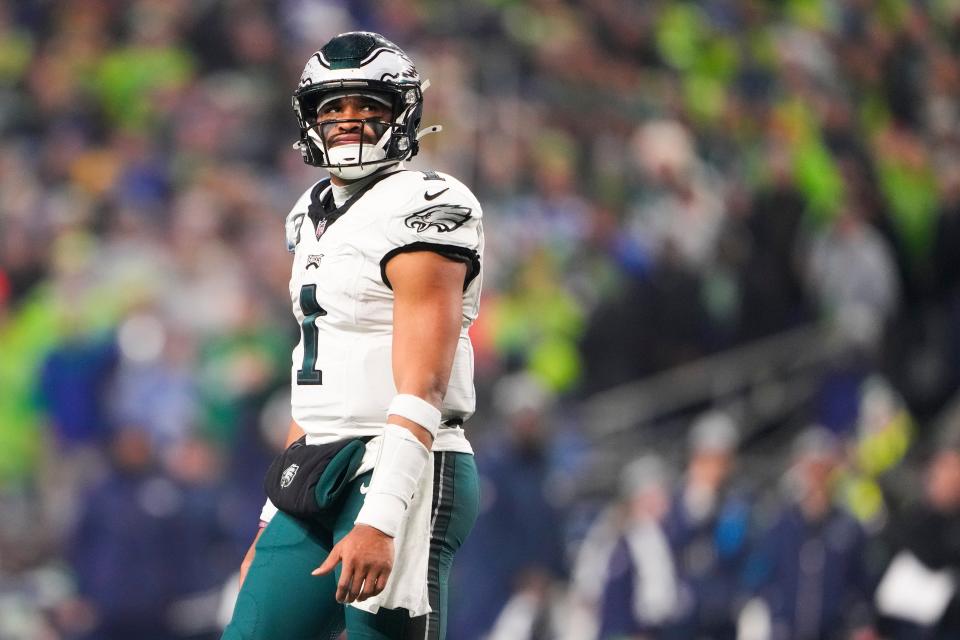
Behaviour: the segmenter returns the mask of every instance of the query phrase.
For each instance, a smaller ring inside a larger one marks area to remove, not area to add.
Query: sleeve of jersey
[[[388,287],[392,288],[386,273],[386,266],[393,257],[403,252],[432,251],[450,259],[464,263],[468,267],[463,289],[468,287],[480,272],[481,263],[480,246],[481,228],[480,224],[482,213],[479,205],[473,197],[451,188],[443,198],[433,202],[422,199],[414,206],[401,208],[389,218],[387,233],[388,242],[392,247],[382,258],[380,262],[382,280]]]
[[[310,203],[326,186],[329,181],[321,180],[313,185],[302,194],[286,217],[285,222],[285,234],[287,251],[291,253],[295,252],[296,247],[299,243],[301,234],[301,229],[308,214]]]

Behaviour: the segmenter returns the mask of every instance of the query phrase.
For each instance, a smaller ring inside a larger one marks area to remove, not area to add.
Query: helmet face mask
[[[421,82],[415,66],[400,48],[376,33],[352,32],[336,36],[308,60],[298,87],[291,100],[300,126],[300,139],[295,147],[300,148],[305,163],[327,169],[333,174],[348,180],[361,178],[384,166],[412,158],[419,149],[417,139],[423,104]],[[348,121],[318,121],[317,108],[332,97],[347,95],[374,96],[378,101],[389,105],[391,121],[355,119],[348,120],[375,129],[380,138],[372,143],[363,140],[358,144],[348,144],[327,148],[324,131],[327,126]]]
[[[306,136],[321,153],[326,167],[342,179],[351,180],[361,178],[382,166],[395,163],[396,159],[387,157],[389,147],[392,141],[403,133],[392,123],[379,117],[361,118],[323,118],[319,115],[306,129]],[[356,130],[358,141],[332,145],[328,144],[341,128],[344,134]],[[334,93],[334,98],[325,99],[324,104],[332,102],[337,98],[346,96]],[[351,92],[349,96],[358,95],[363,97],[368,94],[355,94]]]

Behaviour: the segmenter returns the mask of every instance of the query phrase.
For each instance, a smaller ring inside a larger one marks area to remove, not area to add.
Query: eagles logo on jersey
[[[414,213],[405,218],[404,225],[418,232],[422,232],[432,227],[436,228],[438,232],[452,232],[461,226],[470,218],[471,210],[466,206],[441,204],[432,206],[423,210]]]

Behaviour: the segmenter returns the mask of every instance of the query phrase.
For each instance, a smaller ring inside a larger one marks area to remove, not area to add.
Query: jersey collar
[[[398,168],[397,170],[374,175],[368,183],[344,202],[340,207],[336,207],[333,196],[333,190],[329,178],[320,181],[314,188],[311,193],[308,209],[308,216],[313,223],[316,235],[318,239],[341,217],[369,190],[384,179],[403,170]]]

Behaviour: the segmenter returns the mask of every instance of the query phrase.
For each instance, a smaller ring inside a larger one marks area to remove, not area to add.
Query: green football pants
[[[363,502],[360,485],[369,480],[370,473],[360,476],[351,484],[344,504],[332,523],[332,530],[305,522],[281,512],[276,515],[264,530],[256,545],[255,556],[239,594],[231,620],[221,640],[335,640],[345,627],[350,640],[443,640],[446,632],[447,587],[453,558],[473,526],[479,510],[479,482],[473,455],[438,451],[434,455],[434,486],[431,516],[431,537],[428,578],[431,613],[411,619],[406,609],[382,609],[375,615],[338,603],[335,594],[341,566],[337,566],[336,575],[312,576],[310,572],[322,563],[334,545],[350,531]]]

